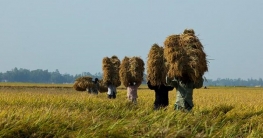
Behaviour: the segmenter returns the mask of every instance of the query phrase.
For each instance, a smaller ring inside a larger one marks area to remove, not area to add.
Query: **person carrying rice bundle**
[[[163,54],[163,47],[161,47],[157,44],[153,44],[153,45],[150,50],[148,55],[147,66],[147,84],[148,88],[155,91],[155,97],[153,109],[156,110],[160,109],[165,108],[169,105],[169,96],[168,92],[173,90],[175,88],[167,85],[166,86],[165,79],[167,71],[165,61]]]
[[[128,57],[124,57],[120,66],[120,75],[121,81],[123,84],[127,89],[127,99],[131,102],[136,104],[137,102],[138,95],[137,92],[138,88],[141,84],[143,80],[144,64],[143,60],[139,57],[135,57],[135,56],[130,58]]]
[[[117,90],[116,88],[121,85],[121,82],[119,78],[119,71],[120,61],[117,56],[112,56],[111,58],[107,57],[104,57],[102,62],[103,76],[103,83],[108,87],[108,91],[107,94],[109,99],[115,99],[117,94]]]
[[[166,79],[166,83],[176,88],[176,101],[174,107],[175,110],[191,111],[194,105],[193,102],[193,89],[197,89],[202,87],[204,79],[203,78],[204,73],[208,70],[206,56],[205,52],[203,51],[203,47],[200,41],[195,35],[194,29],[185,29],[183,34],[178,35],[174,35],[168,36],[164,42],[164,56],[168,63],[168,71]]]

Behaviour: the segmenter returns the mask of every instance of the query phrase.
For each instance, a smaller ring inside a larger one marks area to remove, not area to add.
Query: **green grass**
[[[29,84],[30,85],[21,84],[17,87],[12,84],[12,87],[4,87],[0,84],[0,123],[0,137],[11,138],[16,137],[48,137],[97,138],[110,138],[121,137],[125,138],[134,137],[166,138],[183,137],[243,137],[247,137],[251,138],[258,137],[263,137],[263,128],[262,124],[263,120],[263,103],[262,99],[263,93],[263,88],[223,88],[214,87],[207,89],[200,89],[194,90],[194,102],[195,106],[192,112],[188,113],[173,110],[173,105],[175,101],[175,90],[169,93],[170,104],[167,110],[152,111],[154,99],[154,92],[150,90],[145,86],[140,87],[138,94],[138,105],[130,104],[126,98],[126,91],[124,88],[118,89],[117,98],[113,100],[107,99],[106,93],[99,93],[99,95],[92,95],[85,92],[77,92],[72,87],[66,86],[50,87],[50,83],[45,85]]]

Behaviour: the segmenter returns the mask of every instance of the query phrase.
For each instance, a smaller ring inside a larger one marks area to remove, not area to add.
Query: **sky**
[[[257,0],[250,1],[246,0],[222,0],[218,1],[204,0],[193,1],[171,0],[160,1],[154,0],[47,0],[0,0],[0,72],[4,73],[15,68],[33,70],[40,69],[52,72],[58,69],[61,74],[69,74],[74,75],[89,72],[94,74],[102,71],[102,58],[115,55],[121,60],[126,56],[128,57],[137,56],[142,58],[146,64],[147,56],[152,45],[156,43],[162,47],[165,39],[170,35],[183,33],[184,29],[193,29],[204,47],[204,51],[207,55],[208,62],[208,71],[203,75],[208,79],[228,78],[233,79],[256,79],[263,78],[263,34],[263,0]]]

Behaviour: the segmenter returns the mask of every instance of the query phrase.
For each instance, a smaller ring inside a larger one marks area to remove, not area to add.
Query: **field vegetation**
[[[160,138],[191,137],[195,138],[212,137],[246,137],[250,138],[259,137],[263,137],[263,99],[263,88],[241,87],[210,87],[207,89],[194,89],[194,102],[195,106],[192,111],[187,113],[173,110],[173,105],[175,101],[176,90],[175,89],[169,93],[170,103],[169,107],[165,110],[161,110],[155,111],[152,109],[154,100],[154,91],[150,90],[144,85],[140,86],[138,93],[139,96],[137,105],[129,103],[126,98],[126,89],[122,86],[118,87],[117,98],[113,100],[107,99],[106,93],[100,93],[96,95],[75,91],[72,87],[73,84],[63,84],[59,85],[53,84],[37,84],[15,83],[0,83],[0,137],[9,138],[30,137],[28,138],[42,137],[40,138],[56,137],[75,138],[79,137],[88,138],[106,138],[120,138],[139,137]]]

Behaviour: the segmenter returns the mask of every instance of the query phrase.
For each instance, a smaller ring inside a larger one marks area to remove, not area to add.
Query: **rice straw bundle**
[[[164,54],[163,47],[160,47],[158,44],[154,44],[151,48],[148,55],[147,66],[147,80],[151,82],[151,85],[156,86],[160,85],[165,83],[165,79],[167,71],[165,61],[163,54]]]
[[[103,76],[103,81],[106,83],[111,81],[111,76],[110,75],[112,71],[111,70],[111,62],[110,58],[106,57],[104,57],[102,61]]]
[[[145,69],[144,66],[144,61],[139,57],[132,57],[130,60],[130,70],[132,78],[131,79],[132,82],[141,83],[143,80],[143,74]]]
[[[117,56],[112,56],[111,58],[105,57],[104,57],[102,62],[103,76],[103,80],[105,84],[109,84],[110,83],[116,86],[116,87],[120,86],[121,82],[119,78],[119,71],[120,61]]]
[[[170,36],[165,40],[164,45],[164,54],[166,59],[169,64],[169,69],[168,74],[167,72],[168,77],[183,77],[183,74],[187,74],[187,76],[189,76],[191,80],[195,82],[201,77],[204,75],[204,72],[208,71],[206,56],[205,52],[203,51],[203,47],[197,36],[195,36],[195,33],[193,29],[186,29],[183,34],[179,35],[179,39],[171,39]],[[171,42],[171,41],[175,41],[176,42]]]
[[[115,85],[117,87],[121,85],[120,76],[119,78],[119,73],[120,61],[117,56],[112,56],[111,59],[112,64],[113,72],[112,71],[113,75],[112,77],[113,85]]]
[[[186,55],[185,56],[185,60],[187,61],[187,65],[184,65],[185,69],[189,76],[193,81],[197,81],[196,80],[204,75],[204,72],[208,71],[206,56],[206,54],[203,50],[203,47],[201,43],[198,38],[198,37],[195,36],[194,33],[184,33],[180,35],[181,39],[181,44],[184,49]]]
[[[168,65],[168,69],[167,76],[172,77],[177,76],[181,76],[182,74],[181,69],[182,71],[182,66],[179,64],[183,62],[181,61],[184,54],[184,52],[179,43],[180,43],[180,35],[171,35],[167,37],[164,42],[164,56],[166,60]]]
[[[133,82],[140,83],[143,81],[143,74],[145,69],[144,66],[144,61],[139,57],[131,57],[133,58],[124,57],[120,66],[120,75],[121,81],[125,87],[127,87],[129,82]]]
[[[131,72],[129,72],[129,58],[125,56],[123,60],[121,62],[120,69],[119,73],[120,79],[124,86],[127,87],[129,82],[129,80],[127,79],[131,78]]]
[[[73,88],[78,91],[87,91],[85,90],[89,87],[90,88],[94,87],[94,83],[92,81],[92,77],[86,76],[82,77],[80,77],[76,79],[73,85]]]

